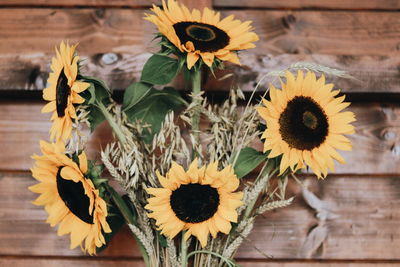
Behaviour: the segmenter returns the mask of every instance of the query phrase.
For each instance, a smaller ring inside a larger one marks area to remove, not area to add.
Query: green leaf
[[[101,80],[97,78],[89,76],[81,76],[80,78],[87,82],[95,84],[95,86],[104,88],[109,94],[111,91],[111,90],[104,81]]]
[[[91,132],[93,132],[97,126],[105,120],[105,118],[103,114],[97,106],[93,105],[90,106],[90,111],[88,119],[90,124]]]
[[[97,102],[102,103],[107,107],[110,103],[110,97],[111,99],[110,90],[108,87],[103,81],[93,77],[81,76],[80,78],[86,82],[90,83],[90,87],[86,90],[80,94],[86,100],[86,104],[89,105],[89,111],[90,111],[88,119],[91,127],[92,133],[98,125],[105,120],[105,117],[97,106]]]
[[[103,102],[104,104],[108,104],[110,99],[111,91],[105,83],[101,80],[97,79],[93,77],[81,76],[81,80],[82,79],[86,82],[90,83],[90,85],[88,89],[84,91],[80,94],[82,97],[86,99],[87,103],[87,104],[91,105],[95,104],[96,101]]]
[[[180,64],[179,64],[178,60],[162,55],[156,54],[151,57],[148,60],[144,65],[141,78],[141,82],[149,83],[155,85],[164,85],[170,83],[174,78],[177,74],[179,69]]]
[[[162,90],[158,90],[151,88],[148,94],[139,102],[128,110],[124,110],[129,120],[133,122],[138,120],[151,125],[151,131],[146,131],[143,137],[146,142],[150,142],[153,138],[154,134],[159,132],[161,125],[165,118],[166,114],[170,111],[174,111],[181,107],[185,102],[174,88],[170,87],[167,87]]]
[[[135,82],[128,86],[126,90],[125,91],[123,99],[123,104],[122,106],[123,110],[127,110],[134,106],[135,105],[145,96],[149,93],[152,86],[151,84],[140,82]]]
[[[137,214],[136,209],[134,205],[130,199],[128,195],[129,194],[125,194],[122,196],[122,200],[123,200],[130,211],[132,216],[133,222],[136,223],[137,219]]]
[[[234,167],[234,170],[238,178],[242,178],[253,170],[262,162],[266,159],[266,154],[260,152],[250,147],[246,147],[241,150],[239,154],[238,158]]]
[[[96,249],[96,253],[99,253],[104,250],[115,235],[115,234],[119,232],[122,227],[125,223],[125,222],[123,218],[117,208],[113,206],[111,206],[108,211],[109,216],[106,217],[107,221],[112,231],[111,233],[103,233],[106,243],[102,246]],[[114,217],[109,215],[114,214]]]

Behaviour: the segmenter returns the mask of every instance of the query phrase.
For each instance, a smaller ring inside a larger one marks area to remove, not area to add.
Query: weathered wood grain
[[[7,157],[7,163],[0,166],[1,170],[26,170],[31,168],[33,161],[30,157],[35,153],[40,153],[39,142],[41,140],[49,141],[49,131],[51,126],[50,117],[50,113],[44,114],[40,112],[44,104],[32,102],[24,102],[19,104],[11,103],[0,103],[0,135],[2,154],[5,160]],[[100,127],[90,138],[88,146],[88,154],[94,159],[99,159],[99,149],[105,146],[107,142],[111,140],[111,131],[105,122]],[[86,130],[85,133],[89,134],[90,131]]]
[[[356,115],[357,121],[355,124],[357,133],[351,137],[353,144],[353,151],[349,152],[341,152],[348,163],[344,165],[339,164],[336,167],[338,173],[358,173],[362,174],[375,173],[400,173],[400,107],[391,105],[387,106],[376,103],[377,104],[358,104],[352,105],[351,109]],[[32,166],[33,162],[29,157],[34,153],[39,153],[39,140],[48,140],[49,137],[48,132],[51,126],[49,120],[50,114],[41,114],[40,110],[44,104],[40,103],[24,102],[10,102],[8,103],[0,103],[0,134],[1,146],[3,153],[0,153],[0,170],[27,170]],[[91,158],[99,158],[98,152],[100,148],[105,146],[111,139],[110,129],[105,122],[90,138],[90,142],[88,146],[88,153]]]
[[[396,0],[380,0],[358,1],[336,0],[315,1],[313,0],[283,0],[279,1],[267,0],[250,0],[246,1],[234,0],[205,0],[211,3],[217,8],[228,8],[232,7],[251,8],[276,8],[307,9],[311,8],[338,9],[363,10],[367,9],[378,10],[396,10],[400,8],[400,1]],[[158,0],[115,0],[111,1],[105,0],[86,0],[82,1],[76,0],[72,0],[68,1],[64,0],[1,0],[0,5],[9,6],[58,6],[56,7],[63,6],[67,7],[71,6],[116,7],[138,7],[149,6],[153,3],[159,4],[162,2]],[[197,6],[202,7],[206,6],[200,1],[182,0],[180,1],[191,7]]]
[[[242,66],[230,65],[225,70],[218,73],[217,79],[210,78],[206,86],[206,90],[211,90],[215,91],[225,89],[227,91],[232,84],[236,84],[244,91],[249,92],[253,91],[258,82],[262,81],[259,88],[260,91],[265,90],[270,82],[280,87],[280,82],[274,77],[264,78],[269,71],[284,70],[294,63],[299,62],[305,62],[314,63],[345,71],[354,77],[354,79],[328,77],[329,82],[334,83],[336,88],[340,88],[344,93],[395,93],[400,92],[400,74],[398,66],[400,65],[400,56],[356,56],[309,54],[296,55],[292,54],[268,55],[264,55],[252,53],[243,53],[241,57]],[[223,77],[230,73],[235,74],[230,78],[219,81],[218,78]]]
[[[400,16],[392,12],[357,12],[303,11],[223,11],[224,15],[231,13],[244,20],[253,19],[256,32],[261,38],[255,49],[241,53],[243,67],[232,67],[240,77],[239,83],[246,90],[252,90],[254,85],[267,70],[280,69],[298,61],[310,61],[348,70],[362,82],[341,80],[339,85],[345,89],[361,92],[399,92],[400,38]],[[42,89],[45,85],[49,69],[50,60],[54,53],[54,48],[62,39],[80,43],[78,50],[80,55],[85,59],[83,72],[104,79],[114,88],[121,89],[140,78],[140,72],[145,61],[156,48],[156,43],[151,41],[155,27],[142,19],[144,10],[114,9],[60,9],[56,8],[30,9],[6,9],[0,9],[0,37],[8,40],[0,43],[0,89]],[[231,86],[229,82],[224,81],[223,85],[210,83],[207,88],[218,90]],[[178,83],[178,87],[184,87],[183,83]]]
[[[233,14],[239,19],[244,20],[253,20],[253,25],[260,37],[257,50],[266,53],[277,53],[322,54],[345,55],[373,55],[392,56],[400,54],[399,46],[400,28],[400,18],[396,12],[357,12],[339,11],[335,12],[329,11],[285,11],[251,10],[247,11],[240,10],[236,11],[224,11],[222,15]]]
[[[38,258],[32,257],[30,258],[6,258],[4,259],[0,258],[0,265],[4,267],[25,267],[29,266],[52,267],[56,266],[61,267],[80,266],[91,267],[133,267],[145,267],[144,261],[125,259],[126,260],[109,259],[87,258],[76,259],[64,258]]]
[[[159,4],[162,2],[158,0],[106,0],[54,0],[3,0],[0,2],[0,6],[12,6],[21,7],[28,6],[51,7],[73,7],[77,6],[92,7],[129,7],[133,8],[142,7],[151,7],[152,3]],[[187,0],[182,0],[183,3]]]
[[[90,7],[100,7],[111,8],[120,7],[127,8],[125,7],[136,8],[150,7],[154,4],[160,5],[162,1],[158,0],[98,0],[40,0],[36,1],[32,0],[3,0],[0,2],[0,6],[13,6],[20,7],[28,6],[51,7],[73,7],[77,6]],[[184,4],[190,8],[197,8],[212,7],[212,0],[200,0],[196,1],[190,0],[180,0],[179,2]]]
[[[102,267],[102,266],[113,267],[145,267],[144,262],[137,260],[126,260],[89,258],[79,259],[63,258],[49,259],[30,257],[32,258],[0,258],[0,265],[6,267],[21,267],[32,266],[49,267],[58,266],[62,267],[79,266]],[[285,261],[273,262],[273,260],[267,260],[252,262],[254,261],[242,261],[240,260],[236,262],[245,267],[321,267],[374,267],[378,264],[380,266],[391,267],[398,266],[398,263],[381,262],[361,263],[335,262],[337,263],[319,261],[321,262],[313,262],[309,261],[305,262]]]
[[[219,7],[229,8],[230,7],[253,8],[279,8],[302,9],[320,8],[321,9],[345,9],[358,10],[362,9],[385,10],[398,10],[400,7],[400,0],[374,0],[364,1],[360,0],[356,1],[340,0],[326,0],[322,1],[306,0],[282,0],[278,1],[270,0],[250,0],[246,1],[236,0],[214,0],[214,6],[218,8]]]
[[[80,51],[92,51],[92,53],[115,52],[134,52],[143,51],[148,46],[153,37],[152,32],[155,32],[155,28],[150,23],[143,20],[144,10],[116,9],[59,9],[55,8],[27,9],[22,8],[14,9],[5,8],[0,10],[0,36],[8,41],[0,43],[0,50],[2,55],[12,54],[37,53],[54,53],[54,47],[62,40],[68,40],[71,42],[80,42]]]
[[[335,83],[336,87],[347,93],[400,93],[400,56],[345,56],[312,54],[308,55],[283,54],[279,55],[246,53],[241,54],[241,66],[228,64],[225,70],[218,71],[215,78],[210,75],[204,87],[205,91],[228,91],[231,86],[236,84],[244,91],[251,92],[267,72],[275,70],[282,70],[296,62],[311,62],[346,71],[356,79],[332,78],[328,81]],[[81,55],[83,61],[81,70],[83,74],[100,78],[106,82],[110,87],[118,90],[123,89],[133,82],[140,80],[141,71],[146,60],[150,57],[151,53],[144,52],[139,54],[112,53]],[[43,53],[27,54],[18,55],[13,54],[5,55],[0,55],[0,80],[0,90],[17,90],[21,89],[32,90],[42,90],[45,86],[50,69],[51,55]],[[189,84],[185,84],[183,79],[178,79],[173,85],[179,89],[189,89]],[[261,85],[260,90],[264,90],[269,82],[275,78],[267,78]],[[218,80],[228,74],[234,74],[229,79]]]
[[[211,8],[212,8],[213,2],[215,0],[185,0],[183,1],[177,1],[181,3],[182,3],[187,6],[187,7],[191,9],[192,8],[196,8],[202,10],[206,7]]]
[[[314,201],[314,205],[319,207],[319,213],[304,203],[304,198],[298,196],[300,188],[296,185],[288,195],[293,194],[297,195],[295,204],[287,208],[264,215],[264,219],[257,220],[255,228],[249,238],[253,244],[267,254],[277,258],[288,256],[302,258],[334,259],[338,257],[342,259],[364,259],[368,258],[381,259],[397,259],[396,245],[399,241],[400,232],[396,229],[399,218],[395,208],[399,200],[399,177],[386,178],[370,177],[356,177],[331,177],[322,182],[314,179],[304,181],[311,191],[317,196],[320,201]],[[238,257],[252,255],[256,256],[258,252],[248,244],[239,252]],[[300,209],[297,205],[306,208],[307,210]],[[281,247],[275,252],[276,246]]]
[[[397,228],[400,221],[400,214],[398,208],[400,204],[400,177],[356,177],[340,176],[342,177],[329,177],[324,181],[318,181],[315,177],[304,179],[310,195],[312,191],[320,201],[313,201],[320,206],[319,219],[316,215],[316,211],[307,204],[301,194],[301,187],[290,180],[287,197],[296,196],[294,204],[290,207],[265,214],[258,219],[249,240],[244,242],[237,256],[238,259],[266,259],[259,251],[278,259],[301,259],[305,258],[326,259],[366,259],[382,260],[386,259],[399,260],[398,247],[400,243],[400,233]],[[29,174],[17,173],[2,173],[0,177],[0,215],[0,255],[39,255],[44,257],[53,256],[79,256],[83,254],[79,249],[68,250],[69,240],[67,236],[57,237],[56,230],[45,224],[46,212],[40,207],[33,206],[30,202],[35,198],[36,194],[29,192],[26,187],[35,183]],[[100,257],[138,257],[138,252],[126,230],[116,236],[109,247]]]

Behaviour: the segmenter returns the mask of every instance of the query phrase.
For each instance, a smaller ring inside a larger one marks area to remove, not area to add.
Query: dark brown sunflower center
[[[301,150],[312,150],[312,149],[320,146],[325,140],[328,134],[328,130],[329,126],[327,117],[324,111],[319,104],[309,97],[297,96],[288,102],[287,106],[280,116],[279,121],[280,128],[279,130],[283,140],[291,147]]]
[[[65,74],[64,71],[64,67],[61,71],[57,81],[56,90],[56,108],[58,117],[64,117],[66,108],[68,103],[68,96],[70,95],[71,89],[68,84],[68,79]]]
[[[85,194],[83,186],[81,182],[76,183],[73,181],[62,178],[60,173],[63,167],[58,169],[57,178],[57,185],[58,193],[60,197],[71,212],[83,221],[89,224],[93,224],[93,212],[89,215],[89,208],[90,202],[89,197]]]
[[[219,204],[219,195],[218,190],[208,185],[194,184],[188,184],[186,185],[181,185],[179,188],[172,192],[170,199],[170,204],[176,216],[182,221],[189,223],[197,223],[205,221],[213,216],[216,212],[218,208]]]
[[[318,124],[318,120],[316,116],[311,112],[309,111],[305,111],[303,114],[303,124],[307,127],[314,130],[317,128]]]
[[[186,42],[190,41],[193,43],[196,50],[200,50],[202,52],[214,52],[227,46],[229,43],[230,38],[226,32],[212,25],[207,24],[203,23],[193,22],[178,22],[173,25],[176,33],[182,44],[186,44]]]

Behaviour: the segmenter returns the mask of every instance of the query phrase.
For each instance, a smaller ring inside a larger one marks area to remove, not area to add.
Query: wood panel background
[[[269,70],[283,68],[297,61],[309,61],[349,71],[357,80],[333,80],[354,102],[351,109],[357,116],[356,133],[352,138],[355,151],[343,154],[348,164],[337,166],[337,173],[331,175],[324,181],[319,181],[314,177],[303,176],[307,191],[291,181],[287,195],[296,197],[293,206],[265,214],[258,219],[254,231],[238,253],[237,260],[242,266],[285,266],[289,267],[352,266],[400,266],[400,211],[400,35],[400,0],[320,0],[247,0],[184,0],[191,7],[214,7],[224,15],[233,14],[243,20],[253,20],[255,29],[261,38],[254,50],[241,53],[242,66],[229,66],[220,76],[234,72],[236,78],[220,81],[209,79],[204,89],[210,94],[224,96],[233,82],[238,82],[244,91],[250,91],[261,77]],[[58,237],[55,230],[45,223],[46,212],[30,203],[36,196],[26,188],[34,183],[29,172],[32,162],[30,155],[39,152],[38,139],[48,139],[49,117],[39,113],[44,103],[40,98],[40,91],[45,85],[54,48],[62,39],[80,43],[78,52],[85,61],[85,73],[102,78],[121,96],[124,87],[139,79],[141,67],[154,49],[154,45],[151,41],[155,27],[141,19],[152,1],[138,0],[0,0],[0,252],[0,266],[143,266],[138,250],[126,229],[119,233],[106,250],[96,257],[85,256],[78,250],[70,250],[68,237]],[[89,153],[93,158],[109,139],[109,128],[104,124],[91,138]],[[311,193],[319,199],[319,208],[310,206],[306,200]],[[181,80],[175,85],[184,91],[187,87]]]

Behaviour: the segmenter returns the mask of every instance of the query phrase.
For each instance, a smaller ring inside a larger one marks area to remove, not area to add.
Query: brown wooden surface
[[[356,13],[349,11],[302,11],[236,10],[222,12],[223,16],[233,14],[241,20],[252,20],[261,41],[257,42],[258,51],[267,54],[272,53],[279,54],[284,53],[350,55],[373,55],[390,56],[399,55],[400,19],[396,12],[371,12],[361,11]],[[54,46],[64,39],[80,43],[79,51],[86,54],[89,50],[92,54],[113,52],[137,54],[149,50],[150,42],[156,30],[152,24],[142,19],[145,10],[129,9],[81,9],[69,8],[11,9],[5,8],[0,10],[0,28],[1,36],[8,42],[0,42],[0,48],[1,54],[44,53],[54,53]]]
[[[253,18],[255,28],[261,39],[257,44],[258,48],[242,53],[242,67],[231,67],[241,77],[239,81],[244,90],[250,91],[263,74],[270,70],[282,69],[296,61],[310,61],[350,71],[359,81],[343,80],[338,84],[348,92],[398,92],[400,82],[398,66],[400,62],[400,16],[394,12],[356,12],[308,11],[224,11],[224,14],[233,13],[243,20]],[[127,87],[130,83],[139,79],[141,68],[156,44],[151,41],[155,27],[142,19],[144,10],[128,9],[109,9],[105,10],[93,9],[7,9],[0,9],[0,34],[8,41],[0,43],[0,89],[43,89],[48,75],[50,60],[54,53],[54,48],[62,39],[80,43],[78,50],[84,61],[83,72],[103,79],[113,88],[121,89]],[[225,80],[223,84],[209,83],[207,90],[227,89],[231,84]],[[183,88],[184,84],[178,83],[178,87]]]
[[[274,0],[249,0],[245,1],[239,0],[216,0],[212,1],[208,0],[197,1],[189,0],[182,0],[183,3],[190,7],[203,7],[206,5],[213,5],[217,8],[230,8],[234,7],[247,8],[280,8],[303,9],[315,8],[336,9],[343,9],[358,10],[362,9],[383,10],[398,10],[400,7],[400,0],[370,0],[366,1],[360,0],[351,1],[345,0],[326,0],[322,1],[310,0],[282,0],[278,1]],[[162,2],[158,0],[88,0],[83,1],[77,0],[1,0],[0,5],[9,6],[68,6],[119,7],[136,7],[151,6],[152,3],[160,4]]]
[[[296,196],[294,204],[287,208],[267,213],[258,219],[253,233],[243,245],[238,255],[239,263],[246,267],[275,267],[400,266],[400,232],[398,228],[400,221],[399,205],[400,201],[400,106],[396,102],[400,95],[400,0],[326,0],[322,1],[304,0],[245,0],[184,0],[189,7],[215,6],[225,15],[233,14],[241,20],[251,20],[260,38],[256,49],[241,53],[242,66],[229,65],[218,77],[234,71],[235,77],[218,82],[209,79],[204,88],[209,91],[226,91],[236,81],[244,91],[251,91],[266,72],[284,68],[297,61],[308,61],[350,71],[356,80],[334,80],[336,85],[358,102],[350,109],[356,113],[356,134],[351,138],[354,145],[353,152],[342,153],[349,164],[337,166],[337,175],[331,175],[324,181],[318,181],[314,178],[305,178],[306,185],[322,202],[317,202],[324,208],[319,213],[306,202],[299,186],[291,181],[287,196]],[[39,139],[47,139],[50,126],[48,114],[39,114],[43,103],[27,99],[28,94],[20,90],[41,90],[45,85],[55,47],[62,39],[80,43],[78,50],[84,62],[83,73],[104,79],[113,89],[122,89],[139,78],[143,64],[156,48],[156,44],[151,42],[156,29],[154,25],[141,19],[153,1],[137,0],[0,0],[0,90],[12,90],[0,102],[0,238],[0,266],[143,266],[134,242],[126,227],[102,254],[95,258],[82,255],[79,249],[70,250],[68,237],[58,237],[55,229],[44,223],[46,216],[44,210],[30,203],[36,196],[26,188],[34,182],[28,171],[32,164],[31,155],[38,150]],[[104,123],[94,134],[88,147],[90,158],[98,157],[98,150],[111,138],[109,127]],[[180,89],[189,89],[180,79],[175,85]],[[274,258],[268,260],[260,251]]]
[[[351,137],[354,147],[352,152],[341,152],[348,163],[344,165],[339,164],[336,168],[338,173],[376,174],[391,173],[400,173],[400,108],[396,105],[382,105],[378,103],[370,104],[353,104],[350,109],[355,113],[357,120],[355,124],[357,133]],[[0,140],[2,140],[2,153],[0,153],[0,170],[27,170],[31,167],[33,162],[29,157],[34,153],[39,153],[39,140],[49,140],[48,132],[51,126],[49,120],[50,114],[41,114],[40,110],[45,103],[19,102],[0,103]],[[111,140],[111,135],[108,127],[105,122],[92,136],[88,148],[88,153],[91,158],[99,157],[99,149],[105,146],[107,142]],[[357,164],[361,162],[365,164]]]
[[[43,114],[39,112],[43,106],[41,103],[25,102],[21,103],[0,103],[0,135],[2,154],[6,163],[0,165],[0,170],[29,170],[32,166],[33,161],[30,157],[35,153],[40,153],[39,144],[39,140],[43,140],[48,141],[49,137],[49,130],[51,126],[49,119],[51,113]],[[88,148],[88,154],[93,159],[99,159],[99,149],[105,146],[107,141],[111,140],[111,134],[109,130],[108,125],[105,123],[98,127],[100,128],[91,136]],[[85,131],[88,135],[90,131]]]
[[[124,7],[136,8],[145,7],[150,7],[154,4],[160,5],[162,1],[158,0],[94,0],[86,0],[84,1],[76,0],[18,0],[0,0],[0,6],[29,6],[52,7],[73,7],[77,6],[92,7]],[[197,8],[212,7],[212,0],[182,0],[180,2],[191,8]]]
[[[400,7],[400,0],[355,0],[351,1],[347,0],[325,0],[321,1],[311,0],[282,0],[278,1],[274,0],[249,0],[245,1],[239,0],[214,0],[214,6],[227,8],[228,7],[233,8],[231,7],[262,8],[280,8],[303,9],[319,8],[328,9],[349,9],[360,10],[364,9],[383,10],[398,10]]]
[[[88,7],[130,7],[134,8],[141,7],[149,7],[153,4],[151,3],[160,4],[162,1],[154,0],[87,0],[83,1],[79,0],[2,0],[0,2],[0,6],[11,6],[16,7],[33,6],[37,6],[44,7],[42,6],[69,7],[81,6]]]
[[[330,79],[330,82],[334,82],[337,88],[341,88],[344,93],[380,93],[385,92],[400,93],[400,77],[398,67],[400,63],[400,55],[390,56],[346,56],[313,54],[309,55],[304,54],[300,55],[288,54],[274,55],[265,55],[250,53],[244,53],[241,57],[241,67],[229,64],[225,70],[217,72],[217,77],[223,77],[231,72],[235,75],[221,81],[210,77],[204,87],[205,91],[228,91],[233,83],[237,81],[243,91],[251,92],[259,80],[269,71],[285,69],[295,62],[311,62],[347,71],[357,79]],[[123,89],[133,82],[140,80],[141,70],[145,62],[152,54],[144,52],[137,54],[113,53],[81,55],[84,62],[82,69],[83,73],[103,79],[110,87],[119,90]],[[21,89],[35,90],[44,88],[50,70],[49,65],[52,55],[40,53],[32,54],[27,53],[22,55],[13,54],[0,56],[0,73],[4,78],[0,80],[0,90]],[[180,89],[188,89],[182,78],[173,85]],[[265,90],[267,84],[274,79],[269,77],[261,86],[259,90]],[[109,64],[104,63],[113,58],[118,60]]]
[[[303,179],[308,189],[318,197],[328,215],[326,221],[316,218],[316,211],[307,204],[301,194],[301,187],[294,182],[290,182],[287,197],[296,196],[294,203],[288,208],[266,213],[257,220],[254,230],[237,254],[237,258],[257,259],[266,257],[258,251],[277,259],[301,259],[308,258],[329,259],[373,259],[377,260],[392,259],[400,260],[398,249],[400,245],[400,234],[398,227],[400,220],[400,213],[398,207],[400,203],[400,176],[384,176],[380,177],[372,176],[332,176],[323,181],[319,181],[314,177]],[[25,189],[36,182],[26,173],[5,173],[0,176],[0,203],[2,215],[0,222],[0,255],[35,255],[44,257],[51,256],[79,256],[83,254],[79,249],[68,250],[69,236],[57,237],[55,229],[45,224],[46,214],[43,208],[34,206],[30,203],[37,195]],[[112,242],[109,248],[99,256],[103,257],[135,257],[139,256],[133,240],[125,228]]]
[[[145,267],[144,263],[138,260],[130,259],[113,259],[83,258],[76,259],[54,258],[49,259],[45,258],[35,259],[37,258],[0,258],[0,262],[1,266],[8,267],[10,266],[15,267],[38,266],[43,267],[57,266],[62,267],[78,266],[99,267],[103,266],[112,267]],[[237,263],[244,267],[376,267],[378,263],[379,266],[390,267],[398,266],[398,263],[384,262],[379,261],[374,263],[337,262],[314,262],[310,261],[302,262],[278,261],[268,260],[263,262],[245,261],[239,260]]]

